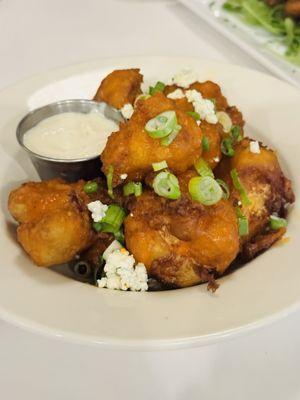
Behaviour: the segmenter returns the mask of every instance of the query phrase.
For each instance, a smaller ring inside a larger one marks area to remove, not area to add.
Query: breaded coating
[[[299,18],[300,16],[300,0],[289,0],[285,2],[285,11],[286,15],[291,17],[294,18]]]
[[[140,73],[140,69],[126,69],[124,70],[116,70],[111,73],[104,78],[101,83],[94,97],[94,101],[103,101],[107,103],[113,107],[117,109],[121,109],[124,105],[128,103],[133,104],[137,96],[142,93],[141,90],[141,84],[143,81],[143,77]]]
[[[216,176],[226,181],[230,187],[231,193],[230,198],[233,204],[237,206],[241,198],[239,191],[234,187],[230,175],[230,171],[235,168],[237,170],[239,179],[245,188],[251,205],[241,205],[243,214],[248,218],[249,226],[249,235],[241,237],[241,247],[247,249],[247,244],[255,242],[262,239],[260,235],[265,234],[265,230],[268,226],[270,215],[274,214],[285,215],[285,204],[294,202],[294,195],[292,190],[290,181],[284,176],[280,166],[275,152],[260,145],[260,153],[254,153],[250,151],[250,139],[246,138],[236,146],[234,157],[224,157],[222,161],[215,172]],[[273,244],[274,232],[271,232],[270,245]],[[252,245],[251,253],[253,258],[255,253]],[[266,249],[266,239],[264,236],[264,249]],[[257,251],[263,250],[257,244]],[[281,235],[285,232],[281,230]]]
[[[191,177],[195,176],[195,171],[189,171],[179,177],[182,196],[179,200],[173,201],[160,197],[149,191],[144,192],[134,203],[131,207],[131,212],[125,220],[125,235],[126,245],[137,261],[144,263],[150,276],[171,287],[184,287],[211,280],[217,274],[222,274],[235,258],[239,249],[239,241],[236,215],[233,207],[229,201],[222,200],[215,205],[206,207],[199,203],[192,200],[187,192],[188,183]]]
[[[88,247],[92,239],[93,235],[89,214],[85,206],[84,201],[79,195],[77,189],[82,188],[84,182],[82,181],[76,184],[68,184],[60,180],[53,180],[42,182],[31,182],[23,184],[21,187],[11,192],[8,204],[9,210],[13,217],[21,224],[17,230],[18,240],[26,251],[37,265],[45,267],[71,261],[77,253]]]
[[[152,169],[152,163],[159,162],[165,160],[168,164],[169,168],[176,173],[181,173],[190,168],[201,154],[201,148],[202,134],[201,130],[194,119],[181,110],[177,110],[173,101],[167,98],[161,93],[157,93],[144,101],[139,101],[131,119],[126,123],[121,125],[119,131],[111,134],[101,157],[103,165],[102,169],[105,174],[107,174],[109,166],[113,165],[114,171],[114,185],[121,183],[120,175],[127,174],[127,180],[142,180]],[[151,138],[145,129],[145,126],[148,121],[163,112],[175,109],[178,123],[181,125],[181,129],[172,143],[168,146],[164,146],[160,143],[160,139]]]

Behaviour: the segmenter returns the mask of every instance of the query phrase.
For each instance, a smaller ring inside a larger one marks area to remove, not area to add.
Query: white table
[[[300,311],[285,319],[243,337],[202,348],[177,351],[143,353],[105,350],[95,347],[74,345],[26,332],[0,321],[0,398],[7,400],[61,400],[128,399],[191,400],[195,399],[250,400],[293,400],[300,399],[299,365],[300,361]],[[57,67],[103,57],[126,55],[176,55],[199,56],[214,59],[224,60],[264,71],[262,67],[174,1],[144,0],[0,0],[0,89],[26,77]]]

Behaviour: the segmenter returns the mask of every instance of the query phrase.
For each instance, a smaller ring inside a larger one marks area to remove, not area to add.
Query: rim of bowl
[[[60,158],[51,157],[38,154],[26,147],[23,141],[23,138],[25,134],[29,129],[21,135],[21,128],[23,123],[32,115],[46,107],[60,105],[58,104],[77,103],[85,103],[94,104],[95,108],[99,108],[99,104],[104,104],[116,112],[120,112],[118,110],[110,106],[104,102],[97,102],[93,100],[85,99],[64,99],[66,100],[61,100],[43,105],[43,106],[36,108],[28,112],[20,121],[17,126],[16,133],[17,140],[20,146],[27,152],[34,157],[48,161],[62,163],[70,163],[83,162],[92,160],[97,159],[100,155],[93,156],[85,158],[64,159]],[[47,117],[38,122],[39,123],[45,119],[50,117]],[[52,116],[60,114],[61,113],[56,113]],[[122,117],[121,112],[120,115]]]

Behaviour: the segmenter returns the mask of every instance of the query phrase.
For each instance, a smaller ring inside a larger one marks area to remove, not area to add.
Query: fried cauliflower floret
[[[222,111],[227,113],[231,120],[232,124],[241,127],[241,135],[243,135],[243,130],[244,122],[242,114],[235,106],[229,106],[226,98],[222,93],[219,85],[211,81],[206,81],[204,82],[195,82],[187,89],[182,89],[175,85],[169,85],[165,87],[164,92],[167,96],[177,89],[181,89],[184,94],[188,90],[196,90],[202,94],[203,98],[211,100],[215,102],[216,111]],[[212,124],[205,121],[201,121],[201,128],[203,135],[207,137],[209,145],[209,151],[203,151],[202,157],[209,165],[213,170],[222,158],[221,147],[221,142],[223,137],[227,136],[224,131],[223,127],[220,123]],[[177,108],[185,112],[195,111],[192,103],[188,102],[187,98],[184,97],[174,100]]]
[[[45,267],[71,261],[75,255],[87,247],[90,243],[93,235],[89,215],[83,200],[78,193],[79,188],[82,188],[83,181],[76,184],[68,184],[58,180],[53,180],[44,182],[31,182],[24,184],[19,188],[11,192],[8,204],[9,210],[13,217],[21,224],[17,230],[18,239],[24,249],[37,265]]]
[[[161,93],[157,93],[148,99],[138,102],[137,106],[133,115],[127,123],[121,125],[120,130],[110,135],[105,148],[101,155],[101,159],[103,164],[102,170],[106,175],[110,166],[114,167],[114,186],[121,182],[120,175],[127,174],[127,180],[142,180],[152,169],[152,163],[159,162],[165,159],[170,168],[176,173],[181,173],[190,168],[201,154],[201,145],[202,135],[201,130],[196,123],[194,119],[181,110],[177,110],[173,101],[167,98]],[[171,144],[167,146],[163,146],[159,139],[151,138],[145,129],[145,124],[163,111],[176,110],[177,123],[182,127],[178,134]]]
[[[171,287],[185,287],[208,281],[216,274],[222,274],[235,258],[239,249],[239,242],[236,215],[234,209],[229,201],[222,200],[215,205],[207,207],[191,200],[187,192],[188,180],[196,174],[192,171],[187,173],[180,177],[180,184],[183,196],[178,200],[174,201],[160,197],[149,191],[143,193],[131,207],[131,212],[124,221],[126,246],[138,262],[144,263],[150,276]]]
[[[142,93],[141,90],[141,84],[143,80],[143,77],[140,73],[140,69],[127,69],[123,70],[116,70],[111,73],[104,78],[101,83],[94,97],[94,101],[103,101],[115,108],[120,109],[127,103],[133,104],[137,96]]]
[[[217,177],[225,180],[229,185],[231,192],[230,199],[234,205],[240,204],[243,214],[247,217],[249,224],[249,235],[241,237],[241,242],[242,252],[247,253],[250,244],[252,257],[256,254],[254,250],[253,243],[257,243],[257,252],[266,248],[267,238],[266,240],[265,230],[268,226],[270,215],[274,214],[285,215],[285,204],[294,202],[294,195],[291,186],[291,182],[284,176],[280,166],[275,152],[260,145],[260,153],[254,153],[250,151],[250,139],[246,138],[235,147],[235,154],[232,158],[228,157],[224,158],[218,167],[216,173]],[[241,197],[239,191],[234,187],[230,175],[230,171],[235,168],[237,170],[239,178],[247,193],[250,203],[249,205],[241,204]],[[269,246],[273,243],[275,238],[278,239],[278,234],[274,235],[274,232],[266,232],[269,236]],[[258,242],[263,240],[264,245],[261,247]],[[283,234],[285,230],[281,230],[281,236]]]

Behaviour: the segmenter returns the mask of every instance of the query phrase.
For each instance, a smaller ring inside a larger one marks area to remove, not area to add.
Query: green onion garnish
[[[250,205],[251,203],[250,199],[249,199],[245,188],[241,182],[239,178],[238,173],[236,169],[234,169],[230,172],[234,187],[237,189],[241,196],[241,200],[244,205]]]
[[[98,185],[97,182],[91,181],[93,182],[88,182],[84,185],[83,189],[86,194],[91,194],[96,193],[98,189]]]
[[[286,219],[278,217],[279,216],[271,215],[269,220],[270,228],[273,230],[277,230],[281,228],[283,228],[287,226],[287,222]]]
[[[162,82],[158,81],[154,87],[150,86],[149,89],[149,93],[151,96],[158,92],[163,92],[165,88],[166,85]]]
[[[113,181],[113,177],[114,169],[113,165],[109,165],[108,170],[106,177],[107,181],[108,195],[112,198],[114,198],[113,189],[113,184],[112,186]]]
[[[117,241],[123,245],[124,245],[125,241],[125,238],[124,233],[122,229],[120,229],[120,230],[114,233],[114,236]]]
[[[229,198],[230,194],[229,185],[228,187],[227,183],[220,179],[216,179],[216,180],[221,187],[223,191],[223,197],[226,201]]]
[[[163,171],[156,175],[153,182],[153,188],[154,190],[158,195],[166,198],[175,200],[179,198],[181,195],[179,184],[177,177],[171,173],[167,171]]]
[[[222,140],[221,145],[221,150],[224,155],[231,157],[233,157],[235,153],[233,146],[232,139],[230,138],[226,138]]]
[[[179,125],[177,124],[171,133],[167,136],[161,139],[160,143],[164,146],[168,146],[169,145],[174,141],[181,129],[181,125]]]
[[[238,226],[239,234],[240,236],[244,236],[248,235],[249,231],[249,226],[248,219],[245,217],[239,217],[238,220]]]
[[[209,139],[208,137],[204,135],[202,139],[202,147],[203,151],[207,151],[205,152],[209,151],[210,146],[209,143]]]
[[[119,231],[124,220],[126,214],[123,208],[117,205],[109,205],[104,218],[99,222],[95,222],[93,223],[93,227],[97,232],[102,231],[100,232],[116,233]]]
[[[167,169],[168,167],[167,163],[164,159],[163,161],[155,163],[152,164],[153,169],[155,172],[159,171],[163,169]]]
[[[123,188],[123,192],[124,196],[128,196],[132,194],[133,194],[137,197],[141,195],[142,193],[142,183],[140,182],[128,182]]]
[[[194,121],[200,121],[201,119],[200,114],[194,111],[188,111],[187,114],[193,118],[196,120]]]
[[[175,111],[167,111],[162,113],[151,119],[146,123],[145,128],[150,137],[155,138],[163,138],[169,135],[173,131],[177,124],[177,120]]]
[[[216,180],[209,176],[202,177],[196,177],[192,178],[189,182],[189,192],[193,200],[197,201],[204,205],[208,206],[213,205],[220,201],[223,197],[223,193],[222,189]]]
[[[242,139],[241,130],[240,126],[236,125],[235,125],[231,128],[230,135],[231,133],[231,137],[234,143],[236,142],[240,142]]]
[[[249,231],[249,223],[247,217],[243,214],[241,209],[240,207],[236,207],[236,212],[238,219],[238,226],[239,236],[244,236],[248,235]]]
[[[194,165],[196,170],[198,174],[202,177],[208,176],[214,178],[214,176],[213,172],[209,166],[208,165],[203,158],[200,158]]]

